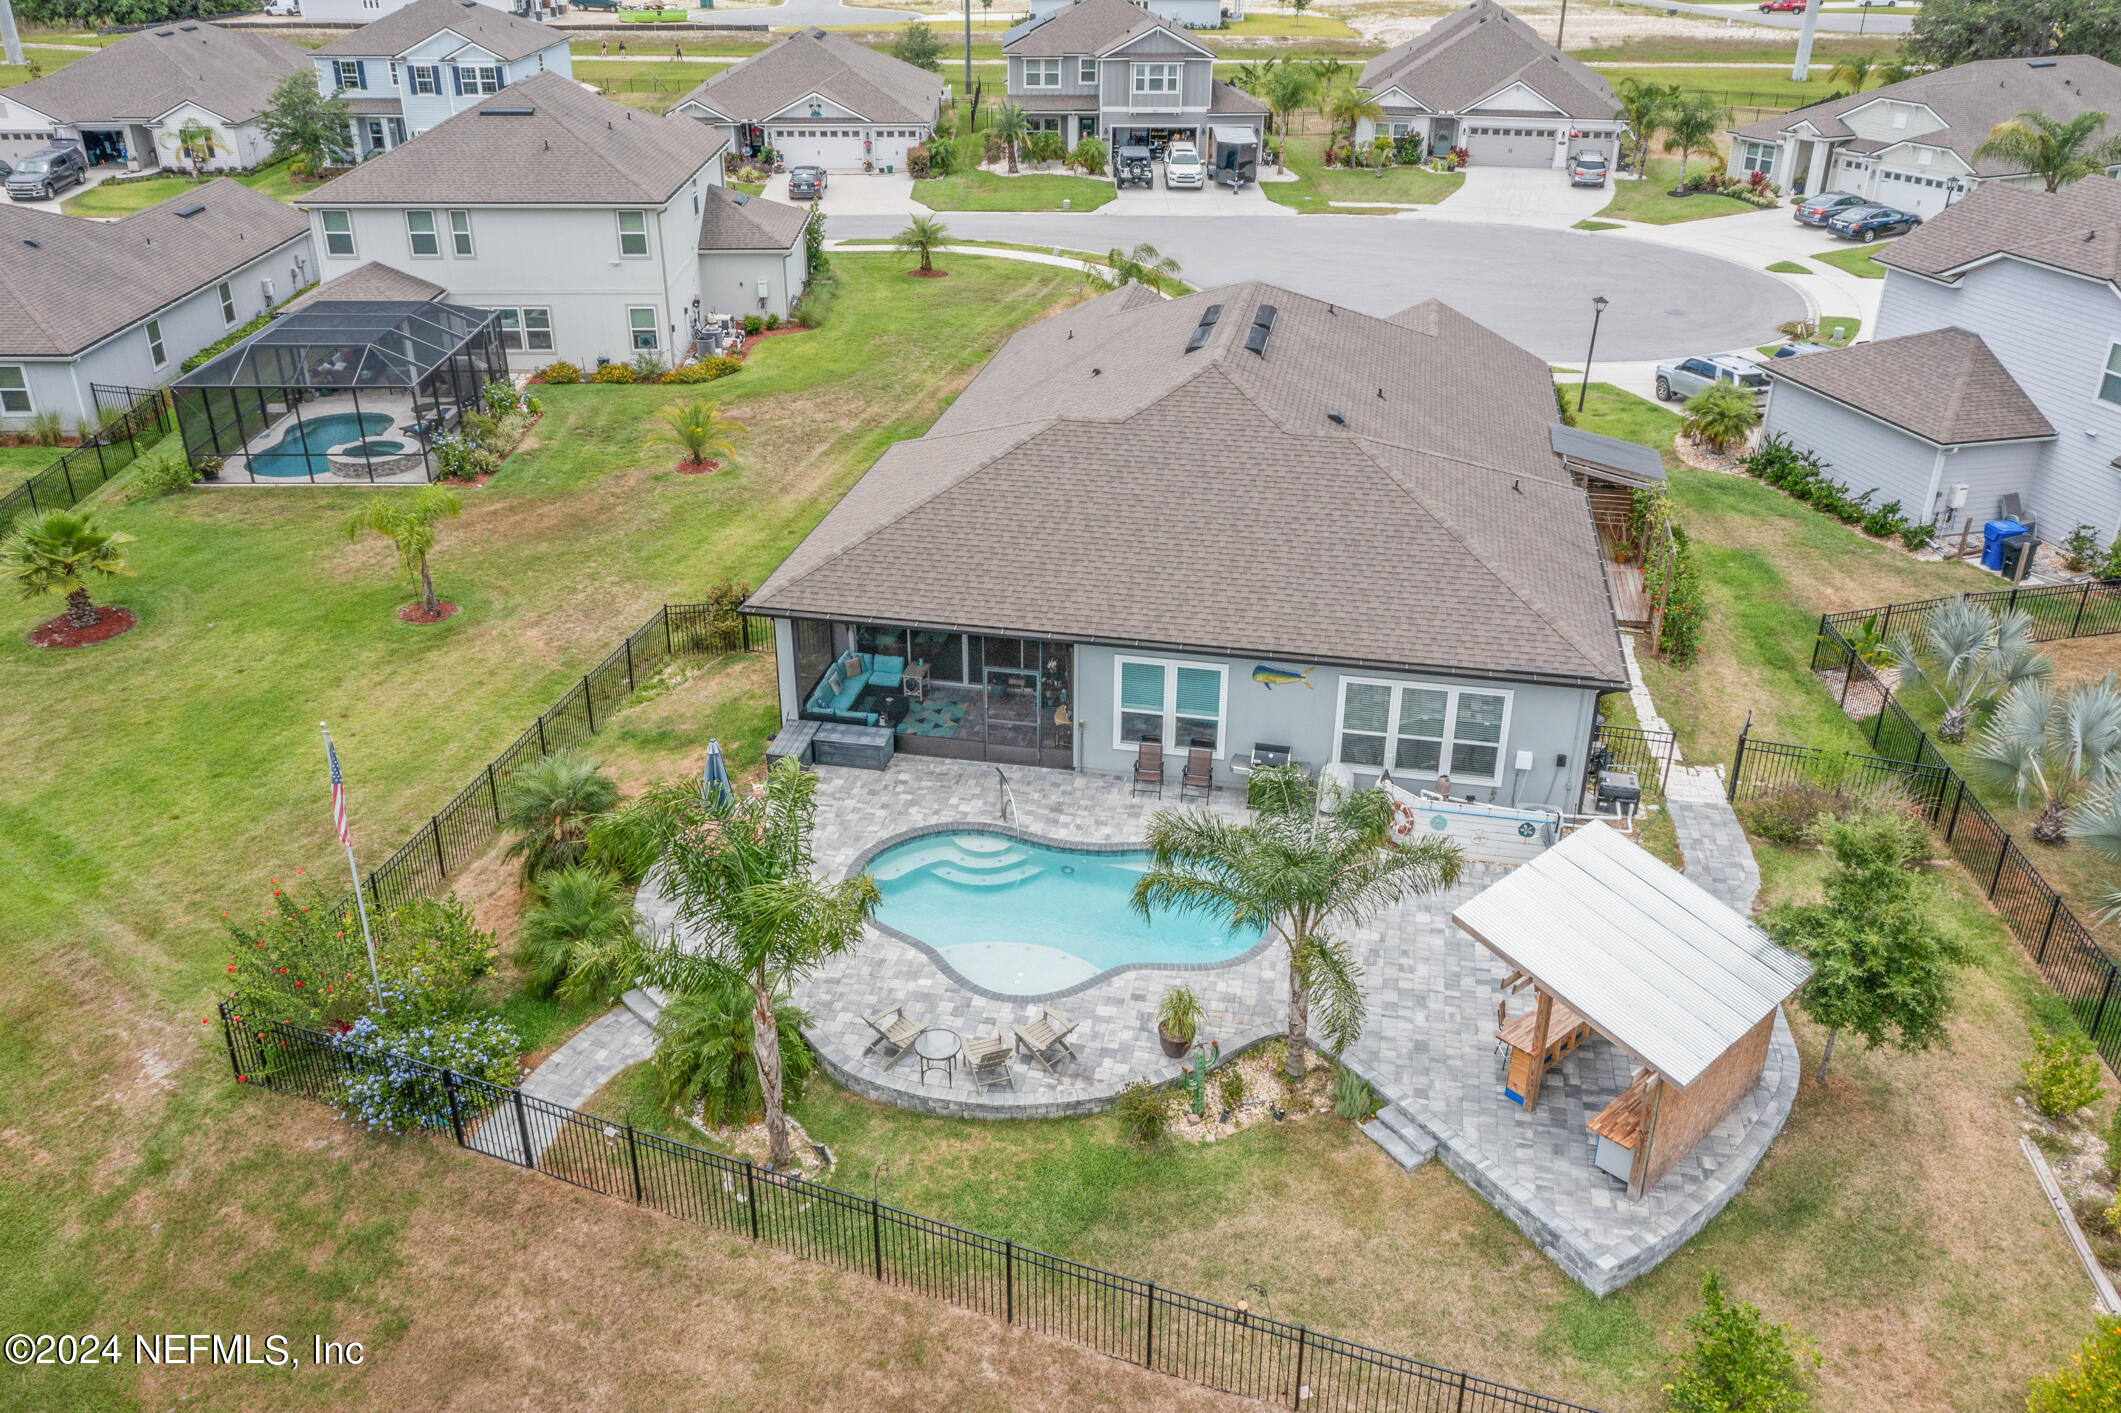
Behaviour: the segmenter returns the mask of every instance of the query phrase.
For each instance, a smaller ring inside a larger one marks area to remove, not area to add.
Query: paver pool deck
[[[1596,1167],[1586,1121],[1626,1088],[1635,1062],[1597,1035],[1549,1074],[1538,1110],[1528,1113],[1501,1096],[1505,1062],[1494,1041],[1496,1003],[1507,968],[1449,921],[1455,907],[1505,875],[1503,866],[1472,863],[1449,893],[1410,900],[1352,932],[1369,991],[1369,1022],[1344,1060],[1435,1140],[1439,1157],[1576,1279],[1601,1296],[1655,1266],[1703,1226],[1741,1188],[1788,1114],[1799,1068],[1787,1022],[1778,1017],[1765,1069],[1755,1091],[1640,1202],[1628,1201],[1624,1183]],[[1272,943],[1234,962],[1203,968],[1147,967],[1111,972],[1045,1000],[1002,997],[966,982],[921,943],[872,925],[859,949],[809,979],[795,998],[812,1016],[805,1032],[829,1074],[868,1097],[933,1113],[996,1119],[1048,1117],[1103,1109],[1129,1079],[1174,1080],[1180,1066],[1160,1051],[1152,1017],[1163,992],[1182,979],[1200,991],[1209,1013],[1202,1034],[1219,1040],[1226,1056],[1280,1034],[1286,1009],[1286,963]],[[882,845],[937,826],[1013,830],[1044,842],[1109,844],[1140,842],[1151,814],[1178,801],[1131,794],[1127,779],[1028,768],[1008,772],[1015,814],[1005,825],[994,766],[899,756],[885,772],[821,766],[816,857],[823,874],[841,878]],[[921,1084],[915,1061],[886,1066],[862,1017],[897,1003],[922,1022],[971,1037],[1024,1023],[1045,1003],[1081,1022],[1070,1041],[1079,1056],[1050,1075],[1019,1055],[1014,1087],[975,1091],[963,1073]],[[1708,779],[1673,805],[1691,872],[1718,897],[1747,912],[1759,879],[1736,819]],[[668,928],[672,911],[650,879],[638,902],[649,924]],[[1235,819],[1244,813],[1239,792],[1218,788],[1208,807]]]

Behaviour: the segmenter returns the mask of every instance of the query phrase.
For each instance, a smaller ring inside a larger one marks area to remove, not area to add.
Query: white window
[[[411,255],[415,257],[440,257],[440,248],[434,213],[426,210],[408,210],[405,214]]]
[[[224,326],[236,323],[236,307],[230,283],[224,281],[218,285],[217,292]]]
[[[1132,66],[1133,80],[1133,91],[1137,94],[1164,94],[1175,95],[1179,92],[1181,65],[1174,63],[1137,63]]]
[[[501,338],[504,348],[510,351],[550,352],[554,346],[550,313],[547,307],[499,308]]]
[[[619,246],[622,257],[646,257],[649,252],[645,213],[641,211],[619,211],[618,216]]]
[[[470,257],[474,254],[468,210],[450,210],[448,216],[453,252],[458,257]]]
[[[1223,726],[1226,712],[1227,667],[1150,659],[1122,657],[1115,660],[1114,748],[1123,749],[1144,742],[1157,742],[1176,752],[1201,747],[1221,758],[1225,749]]]
[[[1061,60],[1057,58],[1033,59],[1023,60],[1024,85],[1027,89],[1042,88],[1059,88],[1061,81]]]
[[[1773,144],[1747,142],[1745,146],[1741,169],[1748,173],[1757,172],[1765,174],[1771,174],[1777,149]]]
[[[1080,61],[1079,80],[1082,84],[1094,86],[1097,82],[1097,60],[1092,57],[1082,57]]]
[[[162,334],[158,320],[148,320],[145,329],[151,360],[154,366],[159,368],[165,364],[167,360]]]
[[[399,64],[395,59],[389,62],[389,71],[390,87],[395,88],[400,87]]]
[[[459,69],[464,94],[489,95],[497,93],[500,89],[499,70],[492,66],[466,66]]]
[[[2121,405],[2121,342],[2111,346],[2099,388],[2099,397],[2111,404]]]
[[[349,212],[344,210],[326,210],[321,213],[327,255],[351,257],[356,253]]]
[[[1448,773],[1454,783],[1499,784],[1501,757],[1511,703],[1511,694],[1351,678],[1343,680],[1336,737],[1336,760],[1359,769],[1378,769],[1388,764],[1393,771],[1430,777]]]
[[[438,92],[437,69],[433,66],[416,65],[409,68],[412,81],[412,91],[417,95],[433,95]]]
[[[18,365],[0,365],[0,414],[23,415],[31,413],[33,409],[24,368]]]
[[[632,348],[637,351],[656,351],[659,346],[659,337],[657,311],[652,307],[628,307],[628,314]]]
[[[356,60],[337,60],[334,65],[336,84],[340,89],[359,89],[363,87],[360,62]]]

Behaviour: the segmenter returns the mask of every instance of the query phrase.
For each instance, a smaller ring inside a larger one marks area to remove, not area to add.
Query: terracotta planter
[[[1158,1030],[1159,1040],[1164,1053],[1171,1058],[1182,1058],[1194,1044],[1194,1037],[1174,1038],[1159,1023]]]

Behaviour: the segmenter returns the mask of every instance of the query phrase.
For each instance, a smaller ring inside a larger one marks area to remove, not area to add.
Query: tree
[[[2121,1413],[2121,1319],[2108,1317],[2097,1320],[2095,1333],[2087,1336],[2067,1367],[2033,1381],[2027,1403],[2028,1413]]]
[[[920,255],[922,274],[933,271],[932,252],[948,243],[949,235],[944,224],[932,216],[914,216],[906,227],[893,236],[893,244],[898,249]]]
[[[186,161],[194,180],[199,179],[202,165],[210,161],[216,152],[226,153],[234,151],[221,137],[218,131],[206,123],[194,118],[183,122],[174,133],[164,134],[160,140],[171,147],[179,157]]]
[[[569,999],[593,999],[611,995],[616,981],[597,962],[636,925],[633,907],[613,874],[595,866],[571,865],[546,873],[537,880],[537,902],[525,912],[518,934],[516,956],[533,996],[548,997],[563,991]]]
[[[1693,155],[1714,155],[1716,134],[1728,123],[1728,113],[1704,92],[1681,93],[1664,108],[1663,123],[1666,133],[1663,149],[1667,154],[1677,152],[1681,157],[1681,182],[1685,179],[1688,158]]]
[[[500,797],[501,826],[519,834],[507,855],[521,858],[524,878],[535,879],[548,871],[574,867],[584,862],[587,832],[591,822],[613,810],[619,803],[618,785],[603,771],[600,762],[576,751],[562,751],[537,758],[517,774]]]
[[[2031,173],[2043,180],[2048,193],[2087,176],[2102,174],[2121,162],[2121,134],[2095,143],[2094,138],[2106,125],[2107,113],[2086,110],[2063,122],[2037,110],[2025,110],[2011,120],[1996,126],[1976,150],[1975,160],[1992,159],[2006,164],[2015,171]]]
[[[717,452],[724,458],[733,456],[733,448],[729,440],[730,434],[744,430],[743,424],[721,417],[716,401],[698,396],[666,405],[655,414],[660,425],[650,436],[651,443],[675,444],[683,450],[688,463],[697,464],[706,461],[710,452]]]
[[[336,95],[328,97],[321,93],[312,73],[290,74],[274,88],[267,107],[259,116],[259,128],[273,145],[275,155],[301,163],[313,174],[351,160],[353,150],[348,136],[351,117],[348,101]]]
[[[695,779],[653,786],[627,809],[659,845],[661,884],[675,911],[672,933],[632,940],[619,970],[639,984],[660,986],[678,996],[705,996],[734,982],[751,995],[752,1051],[774,1167],[788,1164],[791,1151],[785,1115],[779,1021],[796,985],[826,962],[853,949],[881,895],[866,872],[836,883],[823,882],[813,871],[811,839],[815,823],[817,778],[788,758],[770,770],[763,785],[745,798],[704,799]]]
[[[1069,154],[1068,163],[1088,175],[1105,173],[1108,169],[1109,155],[1106,145],[1100,138],[1093,135],[1081,138]]]
[[[1352,151],[1356,131],[1361,121],[1375,123],[1383,119],[1383,108],[1370,90],[1351,84],[1334,87],[1326,101],[1327,117],[1333,131],[1344,131]]]
[[[1161,292],[1165,289],[1166,283],[1180,275],[1181,266],[1174,258],[1162,256],[1155,246],[1141,241],[1128,252],[1114,246],[1108,253],[1107,262],[1116,284],[1139,283]]]
[[[1861,92],[1878,67],[1878,62],[1874,53],[1867,52],[1844,57],[1830,73],[1830,81],[1837,83],[1848,83],[1851,92]]]
[[[1750,1302],[1730,1303],[1721,1290],[1720,1273],[1712,1269],[1703,1280],[1703,1310],[1688,1321],[1693,1343],[1674,1362],[1671,1378],[1663,1387],[1671,1413],[1806,1413],[1813,1405],[1807,1382],[1806,1362],[1816,1369],[1819,1359],[1812,1343],[1783,1324],[1769,1322]]]
[[[1632,137],[1630,147],[1636,172],[1646,171],[1646,155],[1667,110],[1680,94],[1677,87],[1648,82],[1629,76],[1615,90]]]
[[[2121,4],[2114,0],[1928,0],[1917,13],[1903,52],[1908,59],[1933,67],[1949,67],[1985,59],[2038,57],[2057,54],[2087,54],[2112,62],[2121,59]]]
[[[1911,868],[1910,847],[1919,847],[1902,818],[1875,814],[1832,824],[1822,835],[1836,862],[1824,881],[1824,902],[1781,905],[1770,913],[1766,925],[1777,941],[1811,961],[1814,974],[1797,995],[1801,1009],[1828,1032],[1817,1078],[1823,1085],[1839,1029],[1849,1028],[1870,1047],[1890,1044],[1903,1051],[1924,1051],[1945,1037],[1944,1023],[1953,1002],[1953,972],[1967,958],[1963,945],[1937,926],[1933,888]]]
[[[119,546],[134,542],[133,535],[105,529],[91,511],[53,508],[33,513],[18,520],[11,534],[0,545],[0,567],[14,579],[25,601],[52,594],[64,598],[66,623],[75,628],[91,627],[100,619],[89,594],[90,581],[134,575]]]
[[[1336,1051],[1344,1052],[1360,1034],[1366,1009],[1361,970],[1341,927],[1359,925],[1371,914],[1410,895],[1440,892],[1458,882],[1463,859],[1456,845],[1435,836],[1397,845],[1390,843],[1391,799],[1381,787],[1352,793],[1313,783],[1297,765],[1255,771],[1248,785],[1252,822],[1239,825],[1205,810],[1158,810],[1147,828],[1150,866],[1134,887],[1133,905],[1145,918],[1157,906],[1224,917],[1233,927],[1270,929],[1288,951],[1289,983],[1287,1075],[1302,1080],[1311,1009],[1317,1007],[1321,1032]]]
[[[1282,140],[1276,152],[1277,168],[1284,168],[1290,121],[1293,114],[1310,105],[1316,98],[1319,82],[1316,71],[1308,65],[1284,63],[1265,74],[1259,96],[1268,106],[1280,129]]]
[[[1348,61],[1333,57],[1310,59],[1309,66],[1316,81],[1313,91],[1313,104],[1322,123],[1327,120],[1326,103],[1342,76],[1350,70]]]
[[[1904,629],[1893,635],[1888,647],[1903,668],[1911,667],[1945,708],[1937,732],[1948,743],[1962,742],[1974,720],[1987,714],[2008,690],[2021,683],[2043,678],[2052,671],[2052,661],[2035,643],[2031,616],[2023,610],[1993,611],[1961,595],[1928,614],[1919,637]]]
[[[1014,103],[1005,102],[996,109],[990,124],[990,129],[994,137],[1005,144],[1007,152],[1007,170],[1012,176],[1018,172],[1018,147],[1028,133],[1028,119],[1023,109]]]
[[[894,41],[890,51],[891,55],[902,62],[936,73],[940,72],[942,49],[940,40],[923,20],[912,20]]]
[[[751,992],[738,978],[716,978],[706,991],[674,994],[656,1019],[658,1042],[654,1063],[662,1102],[684,1112],[698,1105],[703,1121],[712,1126],[753,1122],[763,1111],[763,1100],[754,1050]],[[783,1000],[774,1006],[784,1103],[798,1102],[816,1063],[799,1032],[807,1013]]]
[[[399,551],[401,562],[407,572],[415,574],[421,587],[423,608],[430,614],[440,613],[440,604],[433,587],[428,558],[438,540],[437,521],[458,515],[461,503],[453,492],[442,486],[428,484],[401,502],[397,497],[386,495],[369,496],[361,510],[355,512],[345,523],[349,540],[356,540],[366,531],[391,540]]]
[[[1751,390],[1728,382],[1719,381],[1703,389],[1685,404],[1687,415],[1682,428],[1687,435],[1721,453],[1732,445],[1743,443],[1760,421],[1758,405]]]
[[[2102,795],[2121,782],[2121,685],[2111,671],[2097,681],[2075,683],[2059,692],[2045,679],[2024,682],[2008,690],[1973,745],[1968,766],[1976,777],[2012,790],[2021,810],[2037,799],[2040,806],[2029,830],[2034,841],[2058,844],[2067,838],[2069,811],[2080,799]]]

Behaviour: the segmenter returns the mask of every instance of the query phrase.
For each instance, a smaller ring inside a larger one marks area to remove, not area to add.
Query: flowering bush
[[[1470,160],[1469,150],[1463,146],[1454,146],[1449,149],[1447,160],[1447,170],[1458,170],[1468,165]]]
[[[497,379],[486,384],[481,393],[487,413],[494,417],[503,419],[512,414],[534,417],[542,413],[542,405],[537,398],[517,389],[511,380]]]
[[[520,1039],[506,1022],[493,1013],[432,1018],[392,1011],[381,1017],[362,1016],[344,1031],[339,1043],[357,1062],[344,1085],[347,1106],[340,1116],[374,1130],[395,1133],[415,1128],[447,1129],[451,1124],[449,1099],[442,1069],[504,1087],[517,1082]]]
[[[2048,1118],[2061,1118],[2096,1103],[2104,1091],[2099,1078],[2099,1061],[2089,1041],[2074,1029],[2059,1034],[2036,1027],[2032,1028],[2033,1054],[2020,1065],[2035,1108]]]
[[[481,475],[495,472],[500,464],[498,455],[466,434],[442,433],[433,440],[430,447],[439,480],[472,481]]]
[[[741,359],[731,355],[717,355],[679,368],[666,375],[663,382],[674,384],[697,384],[716,380],[741,371],[743,364]]]
[[[321,1028],[345,1021],[365,1010],[371,998],[370,978],[358,920],[351,906],[340,909],[318,889],[306,888],[300,901],[274,881],[271,903],[254,921],[225,914],[232,948],[226,967],[226,986],[232,1014],[260,1021],[278,1019],[309,1028]]]
[[[574,364],[564,361],[556,361],[542,369],[539,376],[544,383],[557,385],[574,384],[581,381],[581,370]]]
[[[631,368],[624,364],[614,363],[606,363],[599,366],[593,376],[592,381],[598,384],[630,384],[636,381],[635,376]]]

